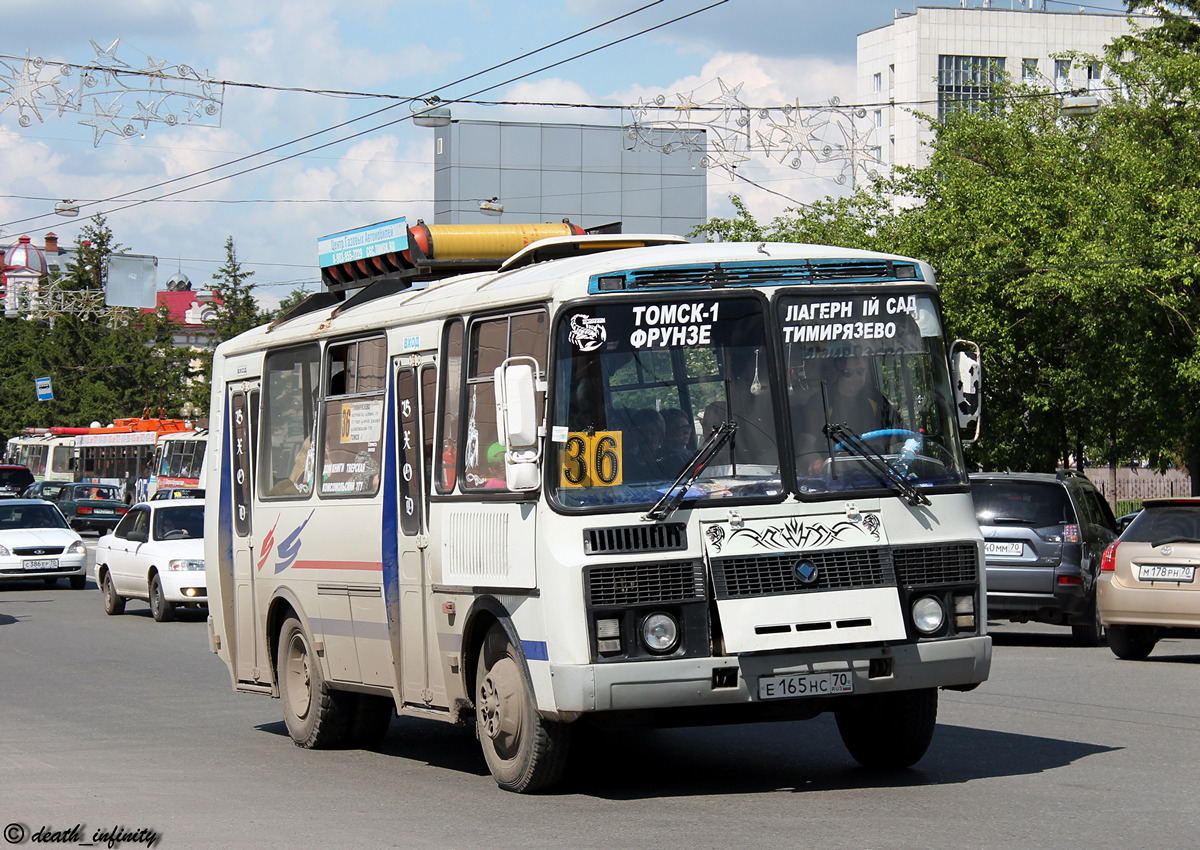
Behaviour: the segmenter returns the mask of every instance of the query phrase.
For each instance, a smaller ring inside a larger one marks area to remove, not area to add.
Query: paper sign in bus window
[[[344,444],[349,443],[369,443],[378,442],[381,431],[383,402],[379,400],[345,402],[341,403],[340,430],[340,442]]]

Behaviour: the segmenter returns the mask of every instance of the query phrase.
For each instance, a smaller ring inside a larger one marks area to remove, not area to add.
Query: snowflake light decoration
[[[774,160],[795,170],[819,166],[837,171],[833,178],[837,183],[856,185],[862,178],[875,179],[885,167],[879,144],[874,138],[876,127],[862,107],[843,106],[837,98],[820,107],[786,104],[776,107],[752,108],[741,100],[742,83],[732,87],[718,77],[719,95],[705,102],[696,102],[696,90],[674,94],[679,104],[671,107],[667,95],[659,95],[649,101],[642,99],[628,107],[631,119],[624,127],[626,137],[636,144],[669,152],[686,146],[690,152],[704,150],[700,163],[707,168],[720,168],[733,178],[739,165],[755,155]],[[690,138],[694,147],[680,145],[678,138]],[[671,151],[661,140],[671,138]]]
[[[107,133],[123,138],[137,134],[137,122],[146,130],[151,123],[220,126],[224,87],[186,65],[171,65],[147,56],[142,67],[136,67],[117,57],[119,38],[106,49],[90,41],[97,61],[77,65],[49,62],[40,57],[0,57],[0,114],[10,110],[16,113],[19,127],[31,127],[35,120],[42,124],[51,113],[60,118],[69,113],[82,116],[76,123],[93,128],[93,146],[98,146]]]

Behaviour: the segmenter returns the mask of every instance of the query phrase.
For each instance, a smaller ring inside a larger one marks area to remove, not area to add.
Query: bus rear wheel
[[[935,687],[918,690],[890,692],[840,698],[835,713],[838,729],[846,748],[859,764],[868,769],[895,770],[911,767],[924,755],[931,741],[936,724],[938,695]]]
[[[485,760],[498,785],[503,789],[520,793],[531,793],[548,789],[560,780],[566,765],[571,730],[569,725],[544,719],[538,713],[532,688],[524,671],[521,657],[501,627],[493,627],[484,640],[478,659],[475,693],[476,727]]]
[[[299,620],[293,617],[285,621],[281,629],[276,660],[276,670],[285,723],[295,744],[300,747],[317,749],[335,746],[343,742],[348,734],[352,694],[336,691],[328,688],[310,640]]]

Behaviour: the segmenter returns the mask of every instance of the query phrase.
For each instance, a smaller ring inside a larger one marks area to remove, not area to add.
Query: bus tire
[[[105,613],[110,616],[122,614],[125,610],[126,598],[116,593],[111,576],[107,570],[101,574],[100,583]]]
[[[354,700],[353,711],[349,726],[349,741],[359,747],[372,747],[381,743],[387,735],[393,715],[394,703],[390,697],[362,693],[353,695]]]
[[[853,758],[866,769],[895,770],[911,767],[924,755],[931,741],[936,724],[938,695],[935,687],[917,690],[889,692],[842,698],[834,712],[843,743]]]
[[[175,614],[175,607],[173,603],[165,599],[165,595],[162,586],[161,578],[156,572],[151,578],[149,586],[149,603],[153,619],[159,623],[171,621]]]
[[[548,789],[560,779],[566,766],[571,730],[567,724],[546,720],[538,713],[532,688],[524,671],[521,657],[502,628],[494,625],[485,638],[478,659],[475,690],[476,728],[486,764],[501,789],[522,793],[532,793]]]
[[[354,695],[330,689],[327,685],[310,639],[298,618],[290,617],[283,624],[280,634],[276,659],[276,671],[285,724],[295,744],[303,748],[318,749],[336,746],[344,742],[349,730],[351,701]]]

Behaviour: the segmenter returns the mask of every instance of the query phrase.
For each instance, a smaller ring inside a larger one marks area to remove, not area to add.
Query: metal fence
[[[1191,495],[1191,479],[1185,470],[1173,469],[1165,473],[1158,473],[1145,468],[1118,467],[1115,471],[1105,467],[1090,468],[1085,471],[1086,475],[1098,488],[1119,515],[1138,509],[1144,499],[1150,498]]]

